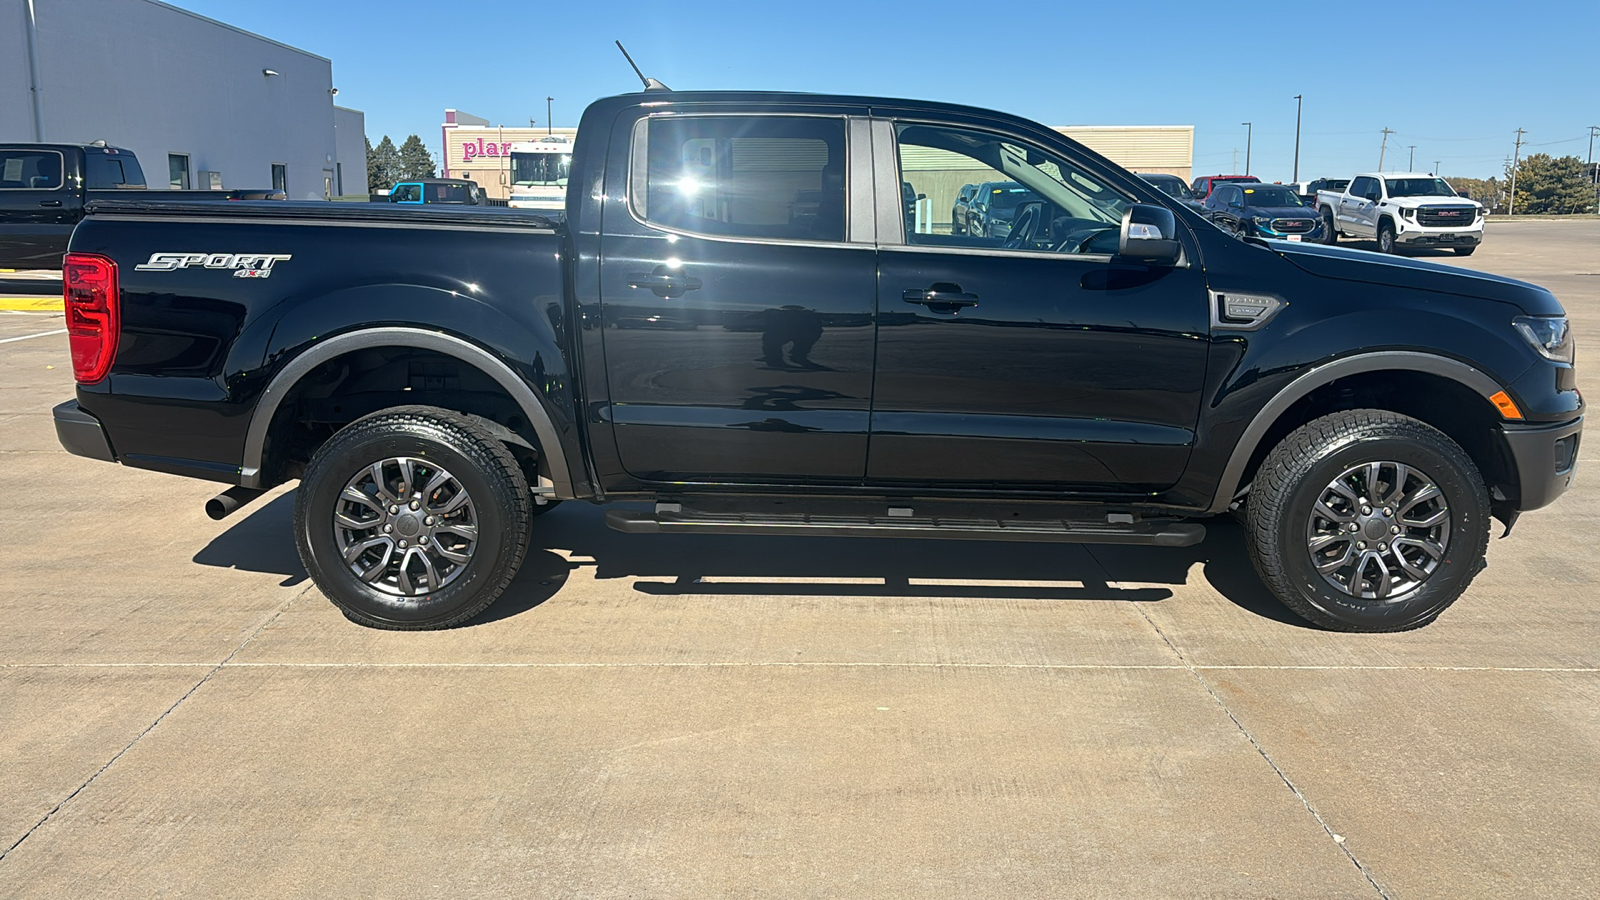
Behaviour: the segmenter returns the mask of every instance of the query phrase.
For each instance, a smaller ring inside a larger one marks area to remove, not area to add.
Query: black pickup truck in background
[[[73,235],[63,280],[77,396],[54,411],[61,443],[79,455],[234,485],[207,507],[219,518],[273,486],[299,478],[293,531],[312,579],[353,621],[396,630],[449,627],[486,609],[519,569],[536,515],[562,500],[654,501],[654,510],[610,509],[607,523],[623,532],[829,535],[1189,546],[1203,539],[1207,516],[1240,515],[1260,578],[1288,607],[1324,628],[1389,632],[1426,624],[1457,599],[1483,565],[1491,514],[1506,523],[1555,499],[1572,481],[1583,417],[1566,314],[1549,290],[1484,273],[1324,246],[1229,236],[1159,189],[1048,128],[996,112],[927,102],[825,95],[650,91],[596,101],[580,123],[563,223],[515,210],[294,203],[174,204],[97,200]],[[961,181],[1021,184],[1028,192],[1004,236],[928,233],[907,219],[905,187],[945,209]],[[946,158],[962,177],[905,163]]]
[[[0,268],[38,269],[60,267],[70,234],[83,215],[86,204],[97,198],[112,197],[129,190],[145,191],[146,185],[140,164],[131,151],[102,144],[28,144],[0,144]],[[158,202],[226,200],[286,199],[282,192],[259,189],[214,191],[162,190],[141,195]]]

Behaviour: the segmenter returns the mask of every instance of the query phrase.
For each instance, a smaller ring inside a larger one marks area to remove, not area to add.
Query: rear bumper
[[[1503,434],[1517,468],[1520,491],[1517,509],[1523,512],[1543,507],[1551,503],[1571,486],[1575,475],[1583,421],[1581,417],[1574,421],[1554,426],[1503,426]]]
[[[53,414],[58,440],[65,449],[72,454],[98,460],[112,462],[117,461],[100,420],[79,408],[77,400],[70,400],[54,407]]]

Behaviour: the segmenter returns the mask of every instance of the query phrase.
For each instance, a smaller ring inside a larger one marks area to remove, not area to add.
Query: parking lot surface
[[[217,486],[70,457],[56,445],[49,408],[71,396],[71,369],[59,314],[0,312],[0,491],[7,513],[0,628],[0,897],[186,896],[859,897],[1588,897],[1600,881],[1600,556],[1594,554],[1600,483],[1588,475],[1551,508],[1524,517],[1462,600],[1429,628],[1396,635],[1340,635],[1311,630],[1280,607],[1254,579],[1237,524],[1215,519],[1204,544],[1183,550],[912,541],[634,536],[607,531],[598,508],[570,503],[537,521],[528,563],[505,596],[471,626],[435,633],[383,633],[349,624],[310,586],[289,538],[293,495],[284,488],[219,524],[201,511]],[[1495,223],[1477,256],[1430,258],[1535,281],[1556,291],[1575,320],[1582,388],[1600,388],[1585,349],[1600,346],[1600,221]],[[1589,440],[1580,465],[1598,465]]]

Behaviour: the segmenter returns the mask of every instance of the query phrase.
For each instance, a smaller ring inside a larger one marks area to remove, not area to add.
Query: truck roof
[[[1358,173],[1355,177],[1369,177],[1383,179],[1397,179],[1430,178],[1437,177],[1433,173],[1417,172],[1388,172],[1384,173]]]
[[[100,142],[96,143],[73,143],[51,142],[44,143],[30,142],[5,142],[0,144],[0,149],[36,149],[61,150],[75,149],[90,152],[104,152],[108,153],[133,155],[132,151]]]

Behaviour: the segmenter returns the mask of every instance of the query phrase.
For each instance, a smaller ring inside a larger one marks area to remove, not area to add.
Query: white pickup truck
[[[1409,247],[1450,247],[1459,256],[1471,255],[1483,238],[1486,209],[1480,204],[1457,194],[1444,179],[1426,173],[1358,174],[1344,191],[1317,191],[1317,208],[1323,219],[1326,243],[1335,243],[1340,235],[1377,240],[1379,252],[1394,253]]]

